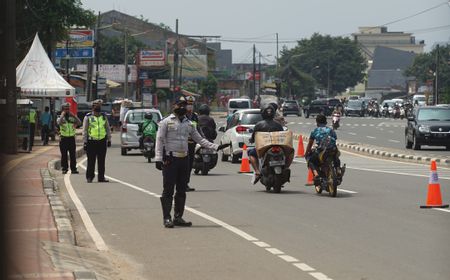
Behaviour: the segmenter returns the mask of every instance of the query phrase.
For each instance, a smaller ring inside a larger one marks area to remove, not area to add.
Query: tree
[[[435,78],[436,66],[437,64],[438,76],[438,90],[439,96],[438,101],[441,103],[450,103],[450,45],[438,47],[437,46],[429,53],[420,54],[416,56],[413,63],[405,72],[405,76],[413,76],[417,78],[419,84],[423,85],[432,80],[434,85],[433,90],[435,92]]]
[[[96,17],[92,10],[83,9],[81,0],[42,0],[38,1],[24,0],[17,0],[16,4],[17,12],[16,17],[18,50],[17,55],[18,61],[24,56],[37,31],[43,45],[49,54],[51,54],[57,42],[66,40],[68,35],[68,30],[73,26],[81,26],[90,27],[95,23]]]
[[[200,87],[203,94],[206,97],[210,100],[213,100],[218,89],[218,83],[216,78],[211,74],[209,74],[206,80],[202,81]]]
[[[325,36],[316,33],[309,39],[304,39],[298,42],[297,46],[289,50],[285,48],[281,51],[280,64],[281,64],[280,75],[286,83],[291,83],[291,87],[295,90],[294,94],[299,95],[303,92],[309,92],[306,87],[311,87],[313,79],[323,89],[329,89],[330,96],[343,91],[348,87],[352,87],[363,80],[364,76],[364,71],[367,66],[365,60],[360,51],[356,43],[348,38]],[[292,84],[294,79],[300,82],[299,88],[295,89]]]
[[[99,58],[101,64],[124,64],[124,47],[125,49],[124,35],[112,37],[103,36],[100,32],[99,37]],[[128,61],[131,65],[135,60],[136,54],[140,48],[146,48],[146,45],[140,41],[131,36],[127,36],[127,49]]]

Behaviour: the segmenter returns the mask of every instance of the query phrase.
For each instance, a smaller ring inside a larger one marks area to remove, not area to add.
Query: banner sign
[[[168,79],[156,79],[156,88],[170,88],[170,80]]]
[[[68,48],[70,49],[64,48],[57,48],[56,50],[55,57],[65,59],[69,58],[70,59],[89,58],[93,58],[94,56],[94,49],[92,48]],[[67,58],[67,49],[69,52],[68,51],[69,56]]]
[[[68,47],[73,48],[80,48],[93,47],[94,45],[94,34],[93,30],[70,30],[68,34],[69,38],[67,42],[65,41],[58,42],[56,47],[59,48],[64,48]]]
[[[141,50],[139,54],[139,65],[142,66],[159,66],[157,67],[166,65],[165,64],[165,52],[162,50]]]

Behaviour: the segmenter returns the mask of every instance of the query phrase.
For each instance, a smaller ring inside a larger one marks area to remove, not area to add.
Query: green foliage
[[[99,58],[101,64],[124,64],[124,47],[125,49],[124,40],[124,35],[113,37],[106,37],[100,33],[99,40]],[[127,44],[128,48],[127,52],[128,58],[128,63],[133,64],[135,61],[136,54],[140,48],[144,48],[147,46],[145,44],[131,36],[127,36]]]
[[[449,103],[450,101],[450,44],[445,46],[440,46],[438,51],[437,47],[433,49],[430,53],[421,54],[415,57],[413,64],[405,71],[405,75],[410,76],[416,77],[419,83],[424,84],[429,80],[434,81],[435,77],[434,74],[436,70],[436,62],[439,61],[437,65],[438,73],[438,90],[440,98],[439,98],[441,102]],[[439,52],[439,56],[437,55]]]
[[[47,50],[47,52],[51,52],[58,41],[64,41],[67,37],[67,31],[73,26],[81,26],[90,27],[95,23],[96,17],[92,10],[83,9],[81,0],[42,0],[38,1],[26,0],[16,0],[16,15],[18,51],[18,59],[20,60],[25,54],[36,32],[38,32],[43,45]]]
[[[200,87],[203,94],[205,96],[211,100],[214,99],[216,92],[217,94],[218,87],[218,83],[216,78],[211,74],[209,74],[206,80],[201,82]]]
[[[309,39],[300,40],[295,48],[289,50],[285,47],[281,52],[280,63],[281,67],[279,73],[288,88],[290,82],[294,95],[302,95],[306,93],[311,94],[311,88],[315,81],[320,88],[325,89],[330,88],[330,95],[344,91],[346,88],[354,86],[363,80],[366,67],[365,60],[360,51],[356,43],[348,38],[325,36],[316,33]],[[294,85],[299,82],[298,88]]]

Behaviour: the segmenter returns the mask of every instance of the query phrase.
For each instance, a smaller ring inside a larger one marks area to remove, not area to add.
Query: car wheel
[[[121,155],[124,155],[122,156],[127,155],[127,149],[125,148],[121,148]]]
[[[408,137],[406,133],[405,136],[405,148],[407,149],[411,149],[413,144],[413,143],[408,140]]]
[[[418,143],[417,139],[415,134],[413,134],[413,139],[412,148],[415,150],[420,150],[421,146],[420,143]]]

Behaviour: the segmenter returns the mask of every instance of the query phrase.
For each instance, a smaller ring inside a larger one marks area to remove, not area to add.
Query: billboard
[[[93,47],[94,45],[94,34],[93,30],[70,30],[68,34],[68,42],[64,41],[58,42],[56,47],[59,48],[67,48],[65,47],[74,48],[80,48]]]
[[[124,83],[125,79],[125,66],[122,64],[99,64],[99,75],[106,78],[106,79],[121,83]],[[128,65],[130,72],[128,76],[128,82],[136,82],[137,78],[137,69],[136,65]],[[76,66],[76,70],[82,72],[87,72],[87,64],[79,64]],[[93,73],[95,73],[96,68],[94,64],[93,69]]]
[[[148,67],[160,67],[165,65],[165,51],[161,50],[141,50],[139,53],[139,66]]]

